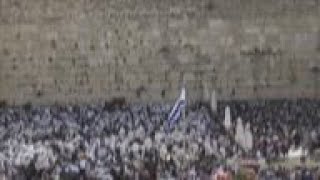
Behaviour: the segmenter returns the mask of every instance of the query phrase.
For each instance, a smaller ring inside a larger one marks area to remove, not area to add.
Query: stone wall
[[[154,101],[173,100],[179,92],[179,83],[183,76],[186,80],[189,98],[194,99],[201,98],[203,84],[216,89],[220,99],[307,97],[311,98],[320,97],[320,15],[320,0],[164,0],[4,0],[0,1],[0,99],[12,104],[19,104],[27,102],[40,103],[70,103],[98,101],[123,96],[130,101]]]

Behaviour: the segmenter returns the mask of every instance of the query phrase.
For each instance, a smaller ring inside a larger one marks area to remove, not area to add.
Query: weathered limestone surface
[[[198,99],[202,92],[202,84],[207,84],[211,88],[216,88],[220,98],[225,99],[251,98],[320,97],[320,1],[314,0],[148,0],[0,0],[0,100],[4,100],[11,104],[21,104],[26,102],[43,103],[70,103],[100,101],[114,97],[124,96],[131,101],[153,101],[172,100],[178,95],[179,83],[183,75],[187,81],[188,94],[191,99]]]

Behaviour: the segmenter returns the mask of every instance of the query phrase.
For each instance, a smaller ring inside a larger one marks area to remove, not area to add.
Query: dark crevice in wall
[[[125,97],[115,97],[113,98],[109,101],[105,101],[104,107],[103,108],[104,110],[113,111],[117,109],[121,109],[126,107],[127,105],[127,101]]]
[[[51,48],[55,50],[57,47],[56,41],[54,39],[50,41],[50,44]]]
[[[141,98],[142,93],[146,92],[146,88],[144,86],[140,86],[140,87],[136,89],[136,96],[137,98]]]
[[[36,84],[32,84],[31,86],[34,91],[36,88]]]
[[[26,102],[23,106],[24,109],[29,112],[30,111],[32,107],[32,103],[28,101],[29,102]]]
[[[36,93],[36,97],[40,98],[41,97],[45,94],[44,93],[42,90],[38,90]]]
[[[88,91],[89,94],[93,94],[93,88],[89,88]]]
[[[270,47],[258,48],[260,47],[254,47],[254,48],[247,50],[240,50],[240,54],[242,55],[253,56],[258,56],[256,57],[262,56],[275,55],[279,55],[281,54],[281,50],[279,49],[273,49]]]
[[[75,42],[74,45],[74,49],[77,50],[79,49],[79,45],[78,42]]]
[[[311,70],[311,72],[316,74],[319,73],[320,73],[320,67],[318,66],[312,66],[310,70]]]
[[[269,88],[271,87],[270,82],[267,81],[266,83],[266,87]]]
[[[195,49],[194,45],[187,43],[188,44],[185,44],[184,43],[183,48],[191,52],[192,53],[194,53]]]
[[[21,39],[21,33],[19,31],[16,35],[16,39],[19,40]]]
[[[53,58],[51,57],[52,56],[48,57],[48,62],[51,63],[53,62]]]
[[[8,104],[6,100],[0,100],[0,108],[6,108]]]
[[[164,98],[165,98],[166,95],[166,91],[163,89],[161,92],[161,97]]]
[[[205,10],[212,11],[213,11],[215,7],[213,2],[211,1],[207,3],[205,7],[207,9]]]
[[[12,70],[17,70],[18,67],[15,63],[12,67]]]
[[[9,56],[10,54],[9,50],[6,48],[3,49],[3,53],[5,56]]]
[[[95,51],[95,47],[92,43],[90,46],[90,50],[93,51]]]
[[[164,54],[166,54],[170,53],[170,50],[168,46],[164,46],[159,49],[159,53]]]
[[[234,87],[233,89],[232,87],[231,96],[235,96],[236,92]]]
[[[222,88],[217,88],[217,93],[220,94],[222,93]]]
[[[140,56],[138,62],[140,64],[142,64],[143,60],[142,56],[141,58]]]
[[[76,64],[76,60],[75,57],[72,57],[71,62],[72,60],[72,65],[74,68]]]

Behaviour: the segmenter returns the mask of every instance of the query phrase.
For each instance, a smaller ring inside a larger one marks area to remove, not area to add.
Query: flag
[[[168,128],[171,129],[173,127],[180,117],[184,108],[185,108],[186,104],[186,95],[185,88],[184,86],[181,90],[180,96],[179,97],[175,103],[175,104],[172,109],[168,117],[168,121],[167,119],[168,124]]]

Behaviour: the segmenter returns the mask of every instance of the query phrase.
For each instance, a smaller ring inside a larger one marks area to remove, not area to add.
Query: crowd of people
[[[181,117],[174,127],[171,132],[166,132],[167,118],[173,104],[130,104],[122,103],[118,104],[110,103],[83,105],[66,105],[38,106],[29,104],[22,106],[0,108],[0,177],[17,180],[32,179],[155,179],[188,179],[193,178],[203,179],[212,178],[214,173],[223,167],[224,171],[235,175],[239,168],[233,160],[244,156],[256,159],[260,159],[266,162],[286,157],[289,149],[303,147],[311,155],[320,145],[320,101],[310,100],[258,100],[254,101],[227,101],[219,102],[217,111],[212,111],[207,104],[199,103],[189,104],[185,111],[185,116]],[[236,120],[240,116],[244,124],[249,124],[253,137],[253,148],[246,152],[235,140]],[[269,168],[257,170],[261,178],[270,177],[278,177],[277,171]],[[231,112],[231,128],[227,130],[223,125],[225,109],[229,105]],[[313,173],[317,171],[313,169],[300,171]],[[301,172],[297,170],[293,172]]]

